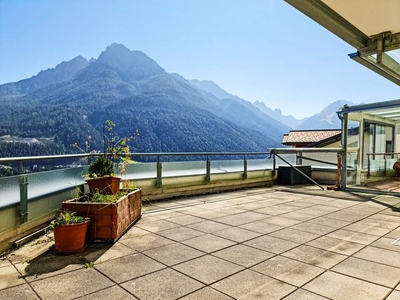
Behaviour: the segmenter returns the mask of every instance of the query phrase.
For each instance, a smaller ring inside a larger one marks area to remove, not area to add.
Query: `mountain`
[[[249,115],[242,113],[241,117],[233,117],[234,108],[231,102],[227,104],[233,109],[222,109],[223,103],[215,96],[199,89],[180,76],[169,74],[152,59],[140,51],[132,51],[119,44],[113,44],[105,49],[97,59],[91,59],[90,63],[85,59],[78,58],[59,65],[55,68],[44,71],[31,78],[0,86],[0,145],[0,157],[12,156],[72,153],[77,150],[70,145],[77,142],[83,149],[88,136],[92,137],[92,149],[102,150],[102,139],[101,130],[105,120],[110,119],[116,124],[115,132],[120,136],[130,136],[137,128],[141,135],[130,147],[138,152],[247,151],[264,151],[268,148],[279,146],[282,134],[287,131],[287,127],[281,126],[255,108],[248,108]],[[247,123],[246,118],[253,118],[256,109],[263,126]],[[53,80],[49,80],[50,74],[54,74]],[[243,106],[248,103],[235,102]],[[34,88],[27,87],[34,82]],[[34,143],[26,143],[33,140],[38,141]],[[265,125],[270,128],[261,128]]]
[[[257,100],[252,104],[265,114],[288,126],[291,128],[295,128],[301,123],[305,121],[305,119],[297,119],[291,115],[282,115],[282,113],[280,109],[271,110],[270,108],[265,105],[266,104]]]
[[[254,129],[264,134],[272,137],[276,140],[280,140],[283,133],[289,132],[290,127],[278,121],[274,118],[269,116],[264,113],[250,102],[228,93],[213,82],[209,81],[189,80],[189,83],[196,87],[207,97],[214,96],[212,101],[221,109],[228,114],[239,124],[242,126]]]
[[[4,98],[8,96],[10,97],[14,97],[35,92],[35,91],[48,86],[51,85],[71,80],[78,71],[83,69],[87,67],[89,63],[86,59],[81,56],[78,56],[71,60],[66,62],[62,62],[54,68],[39,72],[38,74],[30,78],[19,81],[15,83],[11,83],[0,85],[0,97]]]
[[[337,111],[346,104],[350,106],[354,105],[354,103],[349,102],[345,100],[339,100],[330,104],[326,107],[319,113],[312,116],[308,118],[297,126],[296,129],[306,130],[321,129],[341,129],[341,122],[337,115]]]

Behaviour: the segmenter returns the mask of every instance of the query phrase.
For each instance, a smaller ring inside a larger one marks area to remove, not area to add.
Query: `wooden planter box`
[[[121,178],[119,177],[110,176],[106,176],[104,177],[95,178],[87,179],[86,181],[89,187],[90,193],[95,193],[96,191],[102,194],[110,194],[114,195],[118,193],[120,189],[120,184]]]
[[[62,209],[76,212],[76,215],[82,216],[90,218],[90,222],[88,227],[86,239],[90,242],[109,242],[114,243],[136,222],[141,218],[141,208],[142,204],[141,199],[141,190],[138,189],[120,198],[116,203],[109,204],[85,202],[84,198],[69,200],[62,202]]]

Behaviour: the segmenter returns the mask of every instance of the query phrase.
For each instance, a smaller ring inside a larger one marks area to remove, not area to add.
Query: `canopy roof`
[[[395,83],[400,85],[400,0],[388,0],[382,1],[368,0],[284,0],[318,23],[357,49],[357,52],[349,54],[350,58],[358,62]]]
[[[385,101],[374,103],[358,105],[350,106],[345,106],[338,112],[339,114],[356,112],[367,113],[371,115],[383,118],[397,122],[400,122],[400,100],[392,100],[390,101]]]

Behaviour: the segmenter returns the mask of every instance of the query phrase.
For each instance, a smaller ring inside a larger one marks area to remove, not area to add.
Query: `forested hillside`
[[[187,82],[167,73],[154,61],[143,53],[138,51],[131,51],[122,45],[112,44],[97,59],[83,67],[84,62],[80,59],[71,61],[75,65],[70,67],[66,61],[62,67],[70,72],[62,79],[59,68],[46,70],[46,78],[57,75],[57,80],[38,81],[39,75],[19,82],[0,86],[0,157],[52,154],[72,153],[78,150],[70,145],[77,142],[83,146],[89,134],[92,138],[92,149],[101,150],[101,133],[102,125],[108,118],[116,124],[115,132],[121,136],[128,136],[138,129],[141,135],[132,146],[137,152],[206,151],[264,151],[268,148],[279,146],[281,136],[287,131],[288,127],[261,114],[257,118],[262,118],[269,129],[256,124],[253,119],[254,113],[250,109],[248,114],[233,114],[232,111],[222,109],[217,98],[203,93],[197,88]],[[37,142],[28,144],[23,138],[35,138]],[[32,80],[36,88],[31,90],[26,88]],[[72,68],[76,72],[71,75]]]

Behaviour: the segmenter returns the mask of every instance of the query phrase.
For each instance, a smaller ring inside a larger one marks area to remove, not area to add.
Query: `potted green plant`
[[[133,136],[122,138],[116,135],[113,130],[116,125],[111,121],[107,119],[103,127],[102,135],[103,137],[103,155],[98,157],[94,162],[90,164],[87,182],[91,193],[97,192],[104,194],[115,194],[119,192],[121,178],[114,175],[114,165],[113,160],[122,160],[121,155],[125,153],[128,155],[129,149],[127,142],[134,139],[139,135],[137,130]]]
[[[67,210],[62,210],[58,215],[54,221],[50,224],[50,228],[53,229],[54,235],[55,245],[55,249],[57,253],[62,254],[74,254],[82,252],[84,250],[85,246],[86,235],[89,222],[89,218],[80,216],[76,216],[75,213]]]
[[[117,184],[112,183],[115,177],[113,160],[118,160],[123,161],[121,173],[126,172],[126,166],[130,160],[127,142],[136,138],[139,134],[137,129],[133,136],[126,138],[120,138],[113,133],[113,129],[115,125],[112,121],[107,120],[103,127],[104,154],[96,159],[89,167],[89,172],[87,182],[89,186],[90,193],[86,195],[81,195],[80,190],[78,195],[73,199],[62,202],[62,209],[71,211],[75,211],[80,215],[90,218],[91,221],[88,228],[87,237],[88,241],[114,242],[118,240],[134,223],[140,219],[142,202],[140,189],[131,186],[127,189],[120,190],[120,182],[121,178],[117,177]],[[90,135],[86,144],[87,153],[90,147]],[[76,143],[74,147],[79,147]]]

